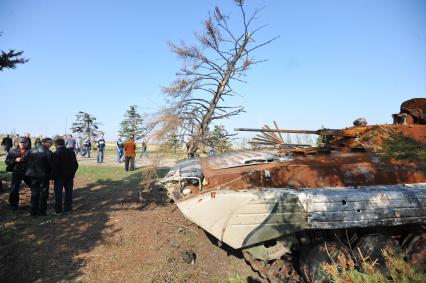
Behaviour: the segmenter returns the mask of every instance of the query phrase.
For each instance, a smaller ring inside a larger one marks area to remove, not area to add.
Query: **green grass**
[[[124,179],[136,173],[141,173],[143,169],[141,168],[136,169],[133,171],[125,171],[123,167],[108,166],[84,165],[80,165],[76,175],[85,179],[92,181],[100,180],[105,179],[109,179],[115,181]]]
[[[0,163],[0,180],[3,179],[7,178],[9,177],[11,173],[7,172],[6,171],[6,166],[3,159],[6,157],[4,156],[1,157],[2,159]]]

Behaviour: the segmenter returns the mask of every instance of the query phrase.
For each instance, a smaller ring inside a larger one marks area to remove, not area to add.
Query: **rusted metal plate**
[[[284,162],[265,164],[224,169],[211,169],[207,160],[202,160],[203,174],[207,184],[204,189],[230,188],[238,190],[260,187],[316,188],[323,187],[341,187],[375,185],[387,185],[409,183],[419,183],[426,182],[426,162],[418,162],[394,160],[381,161],[374,153],[333,153],[332,154],[321,156],[298,157],[293,160]]]
[[[409,122],[416,124],[421,124],[425,125],[426,123],[426,98],[413,98],[402,103],[400,113],[402,113],[410,115],[413,119]]]

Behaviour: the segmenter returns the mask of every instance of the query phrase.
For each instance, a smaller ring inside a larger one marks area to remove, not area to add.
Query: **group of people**
[[[78,164],[74,150],[68,147],[68,143],[62,138],[56,138],[54,141],[50,138],[43,138],[35,142],[33,148],[29,133],[15,141],[8,136],[2,140],[2,144],[7,153],[5,161],[7,171],[12,173],[12,177],[9,198],[9,205],[12,210],[17,210],[19,203],[19,191],[22,182],[25,182],[31,189],[30,212],[30,216],[47,215],[47,202],[49,195],[49,188],[50,180],[53,180],[54,184],[55,206],[54,204],[55,214],[59,214],[58,215],[71,212],[72,208],[72,200],[73,182],[75,174],[78,168]],[[49,151],[53,144],[53,142],[56,148],[55,152]]]
[[[120,164],[124,159],[125,167],[125,171],[133,171],[135,167],[136,149],[136,144],[134,138],[130,137],[124,142],[122,138],[119,136],[116,141],[117,155],[116,159]],[[86,156],[90,158],[92,147],[92,143],[89,138],[83,139],[79,136],[76,140],[71,135],[67,135],[65,139],[66,143],[66,148],[74,149],[77,155],[79,154],[81,157]],[[102,163],[104,160],[106,144],[103,133],[101,133],[94,141],[97,147],[97,163]],[[147,144],[144,142],[142,142],[141,147],[141,156],[139,157],[147,156]]]
[[[86,156],[90,159],[92,147],[92,143],[90,138],[83,139],[82,137],[78,137],[77,139],[74,139],[72,135],[66,135],[65,142],[66,140],[66,148],[74,149],[74,150],[76,154],[80,154],[81,157]],[[104,135],[101,133],[97,138],[95,141],[97,146],[97,163],[102,163],[104,160],[104,156],[106,141],[105,143]]]

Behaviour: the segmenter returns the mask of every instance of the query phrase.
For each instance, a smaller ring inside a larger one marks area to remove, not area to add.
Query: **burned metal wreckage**
[[[169,197],[174,200],[182,213],[189,219],[220,241],[235,249],[241,249],[245,258],[260,275],[272,282],[322,281],[327,279],[320,266],[341,254],[346,257],[354,257],[350,250],[357,249],[364,255],[379,257],[381,249],[386,245],[392,245],[407,252],[410,259],[424,269],[426,264],[426,163],[425,159],[403,160],[383,157],[382,148],[384,143],[394,135],[403,135],[423,146],[426,142],[426,99],[418,98],[403,102],[400,113],[393,115],[394,124],[366,126],[364,121],[355,126],[340,130],[323,129],[318,131],[309,131],[323,136],[323,144],[317,147],[286,147],[278,152],[246,151],[231,152],[211,157],[181,160],[160,182],[167,189]],[[288,130],[259,129],[260,132],[301,132]]]

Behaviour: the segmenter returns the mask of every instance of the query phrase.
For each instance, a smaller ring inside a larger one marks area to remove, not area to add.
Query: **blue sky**
[[[69,127],[79,109],[90,112],[102,122],[107,138],[114,138],[125,110],[132,104],[139,105],[141,112],[154,112],[162,103],[161,87],[170,83],[181,63],[166,45],[168,40],[194,42],[193,33],[200,30],[202,22],[217,4],[237,22],[240,16],[232,1],[189,0],[175,1],[109,1],[105,0],[79,1],[30,1],[0,0],[0,50],[13,48],[24,51],[30,61],[14,70],[0,71],[0,132],[5,133],[13,129],[19,132],[50,135],[64,132],[67,120]],[[269,60],[252,68],[247,74],[248,85],[237,86],[240,94],[229,102],[235,105],[245,105],[247,112],[238,117],[221,122],[229,129],[236,127],[258,127],[275,119],[282,128],[318,129],[323,125],[329,128],[338,128],[349,126],[355,118],[364,117],[371,123],[391,123],[391,114],[398,112],[401,101],[414,97],[426,97],[426,1],[408,0],[304,1],[246,0],[246,7],[249,12],[266,5],[256,23],[268,25],[256,39],[260,41],[278,35],[279,39],[254,54],[256,58]]]

